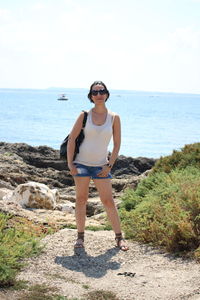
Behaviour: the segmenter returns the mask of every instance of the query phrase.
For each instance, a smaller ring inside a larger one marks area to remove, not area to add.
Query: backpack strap
[[[83,111],[84,112],[84,116],[83,121],[82,128],[84,128],[86,124],[88,113],[89,112]]]

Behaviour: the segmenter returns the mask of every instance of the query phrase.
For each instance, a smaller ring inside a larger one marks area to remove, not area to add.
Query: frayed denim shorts
[[[76,163],[75,162],[76,169],[77,167],[78,174],[75,175],[75,177],[89,177],[93,179],[105,179],[112,178],[112,175],[110,173],[105,177],[101,177],[97,175],[100,171],[101,173],[102,167],[100,166],[87,166],[82,164]]]

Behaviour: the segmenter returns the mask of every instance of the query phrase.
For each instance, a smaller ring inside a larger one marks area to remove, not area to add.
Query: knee
[[[102,204],[103,202],[104,207],[109,208],[115,208],[115,204],[113,199],[112,198],[110,199],[102,199]]]
[[[82,196],[77,196],[76,199],[76,204],[79,205],[84,205],[82,206],[86,205],[87,201],[87,196],[81,195]]]

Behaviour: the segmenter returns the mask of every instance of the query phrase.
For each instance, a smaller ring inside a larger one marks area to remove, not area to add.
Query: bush
[[[18,222],[14,222],[12,216],[6,215],[0,212],[0,286],[8,286],[14,284],[15,280],[15,277],[17,273],[23,265],[21,260],[23,258],[37,254],[40,250],[38,240],[36,237],[38,236],[38,228],[33,228],[29,222],[24,220],[25,224],[22,224],[22,219]]]
[[[153,168],[152,172],[154,173],[163,171],[164,172],[169,173],[176,168],[180,168],[182,169],[188,166],[193,166],[200,169],[200,143],[196,143],[192,144],[186,145],[181,150],[181,151],[174,150],[172,155],[164,157],[162,157],[158,160]]]
[[[143,201],[145,197],[149,195],[150,191],[154,191],[154,188],[155,190],[166,175],[163,171],[162,173],[155,174],[154,176],[149,176],[139,183],[136,190],[131,189],[127,189],[120,199],[122,199],[121,210],[123,207],[126,211],[130,211],[136,207],[139,203]],[[165,195],[166,191],[165,186],[160,186],[160,190],[159,193]],[[169,179],[167,184],[171,186],[171,182]]]
[[[154,245],[163,246],[169,251],[175,252],[180,251],[196,251],[196,258],[200,257],[199,249],[200,241],[200,169],[191,166],[184,168],[176,168],[169,173],[161,172],[157,172],[153,173],[139,184],[136,191],[130,190],[126,191],[123,196],[123,202],[120,211],[124,231],[127,237],[143,242],[151,243]]]
[[[87,300],[119,300],[119,299],[113,292],[109,291],[100,290],[97,290],[90,292],[85,296],[87,296]]]

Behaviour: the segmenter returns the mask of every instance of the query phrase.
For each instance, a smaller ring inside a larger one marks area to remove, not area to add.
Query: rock
[[[7,195],[3,197],[3,200],[19,203],[23,208],[37,208],[50,209],[54,209],[59,199],[59,194],[57,190],[56,189],[52,190],[50,189],[45,185],[40,183],[34,182],[29,182],[27,183],[18,185],[18,187],[13,191],[11,195]]]
[[[120,155],[116,161],[112,169],[112,174],[113,172],[114,177],[123,178],[127,176],[128,175],[139,175],[146,171],[147,170],[151,169],[154,165],[156,161],[157,160],[152,158],[138,157],[139,158],[126,157],[122,155]]]
[[[86,208],[86,214],[89,218],[90,217],[97,214],[102,213],[104,210],[103,205],[99,197],[95,197],[97,198],[92,198],[88,199],[88,200]]]
[[[30,181],[34,181],[46,184],[51,187],[62,188],[74,185],[73,179],[69,172],[68,168],[65,161],[60,160],[59,155],[59,151],[46,146],[33,147],[24,143],[8,143],[0,142],[0,163],[3,172],[0,175],[0,179],[11,184],[13,186]],[[139,175],[153,167],[157,159],[140,157],[136,158],[128,157],[120,155],[116,161],[112,169],[113,178],[125,178],[130,175],[132,176]]]
[[[7,295],[6,295],[1,292],[0,293],[0,299],[3,300],[10,300],[8,296],[7,298]]]
[[[56,209],[64,212],[73,213],[75,212],[75,204],[69,201],[65,201],[65,203],[63,204],[59,204],[54,208]]]
[[[20,217],[25,218],[37,224],[49,225],[56,228],[57,227],[62,227],[67,225],[65,224],[71,224],[75,225],[76,223],[74,214],[62,211],[57,210],[35,209],[34,208],[30,209],[25,209],[23,208],[17,203],[2,201],[0,201],[0,211],[7,214],[7,213]]]
[[[58,170],[51,167],[47,167],[41,168],[28,163],[26,157],[28,156],[28,152],[26,152],[27,156],[21,157],[23,151],[27,151],[29,149],[28,147],[24,149],[24,144],[14,144],[0,143],[0,161],[1,169],[0,180],[0,184],[2,181],[1,187],[6,187],[4,183],[6,183],[13,188],[20,184],[27,183],[25,182],[33,181],[42,183],[46,184],[51,188],[55,187],[58,188],[63,188],[67,186],[75,185],[73,179],[68,170]],[[35,162],[34,158],[32,156],[32,161],[30,158],[30,162]],[[36,151],[38,147],[32,147]],[[44,161],[45,159],[44,155],[43,157]],[[39,158],[42,159],[42,156]],[[31,152],[30,153],[31,158]]]
[[[7,188],[5,189],[13,190],[13,189],[12,185],[8,182],[6,182],[2,180],[0,180],[0,188]]]
[[[8,197],[12,195],[12,191],[10,189],[4,188],[0,188],[0,199],[3,199],[3,197],[8,196]]]
[[[134,176],[131,178],[126,180],[125,185],[124,183],[123,191],[128,188],[133,189],[135,190],[140,181],[144,179],[146,177],[147,177],[150,172],[150,170],[149,170],[145,171],[145,172],[138,176]]]
[[[38,168],[52,168],[58,170],[68,170],[67,166],[65,161],[61,160],[60,159],[59,155],[59,151],[47,146],[44,146],[34,147],[24,143],[12,143],[14,144],[8,143],[0,142],[0,152],[3,153],[7,154],[8,156],[11,155],[15,154],[23,160],[26,164],[34,166]]]
[[[10,143],[0,142],[0,164],[1,168],[0,179],[0,186],[3,190],[0,193],[0,211],[11,213],[15,215],[25,216],[30,219],[36,222],[48,222],[45,220],[58,224],[75,224],[75,217],[74,213],[76,196],[73,177],[70,174],[65,161],[60,160],[59,155],[59,151],[46,146],[33,147],[24,143]],[[112,176],[113,196],[118,208],[120,204],[120,197],[126,188],[131,188],[135,189],[138,183],[151,169],[157,160],[155,159],[140,157],[137,158],[127,157],[120,155],[116,161],[112,169]],[[87,206],[87,222],[94,222],[98,224],[98,220],[93,218],[98,214],[98,216],[104,215],[104,209],[96,189],[92,180],[89,189],[89,200]],[[27,187],[28,182],[34,182],[35,187]],[[51,190],[55,188],[59,191],[59,197]],[[104,223],[103,218],[100,223]],[[29,209],[23,209],[29,207]]]
[[[60,202],[62,203],[66,203],[66,201],[71,201],[69,202],[75,203],[76,199],[76,195],[75,188],[74,186],[72,187],[70,187],[59,189],[60,197]]]

